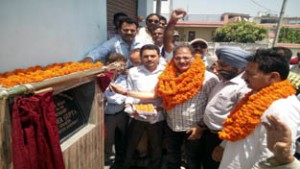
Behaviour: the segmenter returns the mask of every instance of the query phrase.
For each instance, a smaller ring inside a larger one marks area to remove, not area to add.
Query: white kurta
[[[235,142],[227,141],[226,143],[224,152],[219,169],[251,169],[253,165],[257,162],[265,159],[273,155],[267,148],[266,135],[266,131],[262,124],[259,124],[251,135],[242,140],[236,141]],[[264,113],[261,120],[266,121],[265,115],[272,114],[278,117],[285,123],[290,127],[292,134],[292,138],[293,142],[292,145],[294,145],[296,137],[300,135],[300,103],[296,96],[291,96],[285,99],[280,99],[274,102]],[[293,148],[293,152],[295,151],[295,147],[291,147]]]

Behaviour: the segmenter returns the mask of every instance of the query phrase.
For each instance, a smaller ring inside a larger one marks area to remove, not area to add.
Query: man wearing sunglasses
[[[158,27],[160,23],[159,20],[160,22],[160,16],[158,14],[152,13],[148,15],[146,19],[146,27],[143,27],[139,29],[139,31],[137,35],[139,38],[146,39],[146,40],[151,42],[154,43],[154,42],[152,38],[152,34],[154,30],[154,28]]]
[[[193,47],[193,48],[195,52],[196,53],[201,55],[202,59],[204,62],[207,67],[207,64],[206,57],[208,50],[208,45],[207,41],[201,38],[196,38],[198,39],[195,39],[188,43]]]

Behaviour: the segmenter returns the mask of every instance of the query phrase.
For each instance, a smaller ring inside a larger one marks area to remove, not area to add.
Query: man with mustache
[[[146,44],[150,44],[152,43],[144,39],[137,38],[136,34],[137,36],[138,23],[134,20],[130,18],[126,18],[119,21],[119,35],[117,35],[111,39],[105,42],[91,51],[87,54],[86,58],[83,59],[83,61],[100,61],[104,63],[105,63],[105,56],[108,56],[109,54],[114,52],[117,53],[124,55],[129,62],[129,59],[130,51],[136,48],[140,48],[144,45]]]
[[[272,156],[274,154],[268,149],[267,140],[267,132],[262,125],[267,116],[274,115],[289,127],[291,131],[292,141],[292,145],[294,145],[297,137],[299,137],[300,125],[300,118],[299,114],[300,110],[300,103],[295,95],[296,91],[294,87],[287,78],[289,73],[289,64],[286,58],[270,49],[257,51],[254,55],[249,58],[245,71],[242,77],[251,91],[246,94],[237,104],[230,113],[223,123],[223,129],[218,133],[220,138],[223,140],[222,145],[224,145],[224,151],[219,169],[245,169],[252,168],[255,163],[260,160],[264,160]],[[290,152],[295,153],[295,146],[292,146]]]
[[[174,50],[174,57],[167,65],[163,72],[158,78],[159,79],[155,90],[148,92],[142,92],[135,90],[128,90],[113,84],[110,85],[110,88],[117,93],[145,100],[161,98],[163,102],[163,107],[166,111],[166,120],[167,124],[164,128],[167,154],[166,159],[166,168],[171,169],[180,169],[181,163],[182,146],[185,148],[187,163],[189,169],[197,169],[201,168],[201,157],[202,152],[200,138],[202,133],[205,129],[200,127],[198,124],[202,119],[204,110],[207,103],[208,97],[214,87],[218,82],[218,78],[212,73],[205,70],[204,62],[201,60],[200,55],[194,55],[192,47],[186,44],[178,45]]]
[[[126,155],[122,169],[126,169],[131,167],[134,157],[134,152],[139,142],[142,137],[144,132],[146,132],[148,136],[149,148],[149,162],[147,166],[148,169],[157,169],[161,168],[162,160],[162,145],[163,133],[164,119],[161,108],[162,101],[160,98],[156,98],[145,100],[136,99],[132,97],[127,97],[125,103],[126,103],[125,107],[129,109],[133,107],[137,104],[145,105],[147,104],[151,104],[157,108],[157,114],[150,116],[142,116],[138,114],[135,110],[130,114],[132,118],[128,128]],[[128,89],[141,92],[149,92],[154,90],[156,86],[158,81],[158,77],[164,70],[165,66],[159,63],[160,59],[159,49],[156,45],[152,44],[148,44],[143,46],[140,51],[141,65],[129,69],[128,78]],[[121,94],[129,96],[128,94],[123,92]]]
[[[217,134],[223,127],[222,123],[235,105],[249,90],[244,80],[241,78],[246,66],[247,62],[247,58],[250,58],[250,53],[238,47],[233,47],[225,46],[216,49],[216,54],[218,58],[217,63],[217,70],[219,77],[221,81],[214,88],[210,94],[208,99],[208,103],[206,107],[204,115],[203,120],[199,125],[206,129],[203,134],[201,140],[203,144],[203,163],[204,169],[217,169],[219,166],[219,162],[214,161],[212,158],[212,153],[215,147],[217,147],[221,142]]]
[[[141,39],[145,39],[153,43],[154,43],[153,38],[152,40],[152,36],[154,29],[154,28],[158,27],[160,24],[160,15],[159,15],[155,13],[152,13],[148,15],[146,19],[146,27],[143,27],[139,29],[137,36],[141,38]]]
[[[195,52],[196,53],[200,54],[202,59],[205,63],[206,67],[208,65],[207,62],[206,56],[208,52],[208,42],[205,40],[201,38],[196,38],[198,39],[195,39],[188,43],[193,47],[193,48]]]

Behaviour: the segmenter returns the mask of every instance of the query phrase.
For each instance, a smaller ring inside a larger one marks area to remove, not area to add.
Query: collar
[[[135,36],[133,40],[131,45],[136,45],[140,43],[141,42],[137,40],[137,36]],[[122,38],[120,35],[117,35],[117,37],[121,44],[125,44],[128,45]]]
[[[150,74],[154,74],[160,72],[162,72],[164,70],[165,66],[161,64],[158,64],[157,68],[153,71],[151,72],[143,65],[141,65],[137,67],[138,71],[142,71]]]

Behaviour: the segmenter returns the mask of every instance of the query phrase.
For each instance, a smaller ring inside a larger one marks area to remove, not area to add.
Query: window
[[[196,36],[195,31],[189,31],[188,34],[188,41],[193,41],[191,40],[195,39],[195,34]]]

